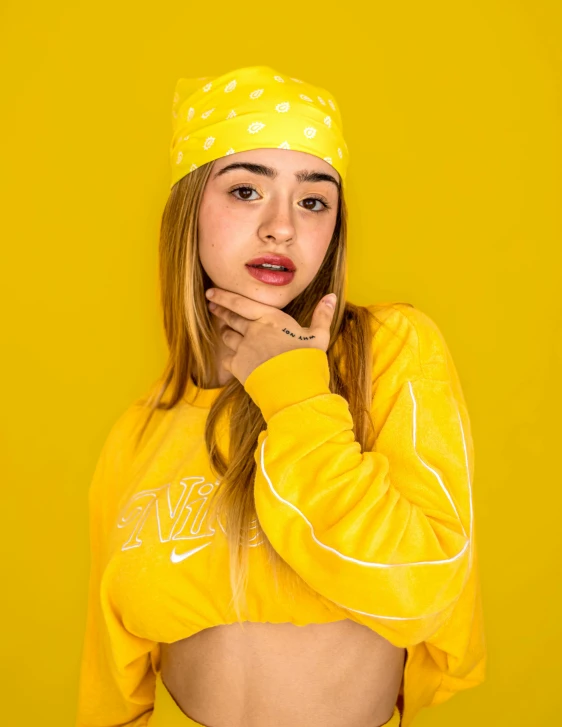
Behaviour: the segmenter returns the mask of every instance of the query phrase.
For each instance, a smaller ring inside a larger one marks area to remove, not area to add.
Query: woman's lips
[[[294,271],[282,271],[256,267],[245,265],[246,268],[252,277],[267,284],[280,286],[289,284],[293,279],[295,274]]]

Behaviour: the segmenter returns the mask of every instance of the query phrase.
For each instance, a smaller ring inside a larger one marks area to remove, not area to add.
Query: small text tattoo
[[[298,339],[301,340],[310,340],[315,338],[315,336],[314,335],[308,336],[300,336],[299,334]],[[292,332],[285,328],[281,330],[287,334],[293,337],[296,337],[296,334]]]

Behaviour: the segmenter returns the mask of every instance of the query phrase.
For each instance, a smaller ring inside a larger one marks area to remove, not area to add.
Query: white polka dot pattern
[[[172,186],[186,174],[217,158],[257,148],[276,148],[302,151],[319,157],[335,168],[343,181],[346,175],[349,159],[348,147],[343,136],[341,115],[333,97],[327,90],[297,78],[285,77],[269,66],[252,66],[236,69],[218,77],[180,78],[177,82],[173,97],[172,110],[173,135],[170,146],[170,157],[172,169]]]

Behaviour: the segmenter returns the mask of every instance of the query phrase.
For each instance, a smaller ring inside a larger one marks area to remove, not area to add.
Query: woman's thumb
[[[329,329],[334,314],[337,297],[335,294],[331,294],[321,299],[314,311],[311,323],[311,327],[315,327],[318,326]]]
[[[323,299],[322,298],[321,304],[323,305],[330,310],[332,314],[335,309],[335,305],[337,300],[337,296],[336,295],[332,293],[327,296]]]

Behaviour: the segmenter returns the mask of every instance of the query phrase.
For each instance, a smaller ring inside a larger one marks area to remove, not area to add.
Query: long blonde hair
[[[145,401],[147,416],[137,438],[138,445],[155,410],[170,410],[183,400],[190,377],[201,387],[208,388],[213,375],[207,362],[214,361],[215,334],[204,293],[212,284],[200,262],[198,251],[198,214],[205,186],[213,166],[212,161],[183,176],[172,188],[163,213],[160,232],[159,267],[164,326],[169,350],[168,362],[156,388]],[[254,456],[259,433],[267,427],[260,410],[234,376],[224,387],[210,407],[205,426],[205,443],[211,467],[221,484],[212,499],[209,514],[210,521],[219,516],[225,522],[230,558],[230,582],[238,620],[242,622],[240,605],[245,599],[248,576],[248,551],[252,524],[256,523],[278,586],[278,569],[288,578],[286,586],[300,579],[275,551],[259,526],[254,501],[253,487],[256,471]],[[372,360],[371,343],[374,331],[373,323],[383,324],[371,310],[345,301],[347,242],[347,215],[344,194],[340,189],[337,219],[332,238],[319,271],[309,285],[282,310],[304,327],[308,327],[314,310],[321,298],[331,291],[338,295],[327,355],[330,373],[330,390],[346,398],[353,418],[355,436],[363,452],[372,444],[373,426],[370,414],[372,391]],[[228,453],[220,451],[218,444],[221,424],[229,442]]]

